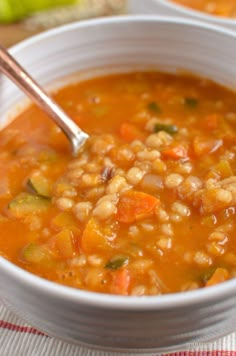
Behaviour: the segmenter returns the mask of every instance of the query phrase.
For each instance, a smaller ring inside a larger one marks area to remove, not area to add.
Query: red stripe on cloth
[[[221,351],[218,350],[214,351],[185,351],[173,353],[164,354],[161,356],[236,356],[236,351]]]
[[[37,335],[46,336],[47,338],[47,335],[34,328],[25,326],[22,326],[10,323],[3,320],[0,320],[0,328],[2,328],[17,332],[26,333],[34,334]]]

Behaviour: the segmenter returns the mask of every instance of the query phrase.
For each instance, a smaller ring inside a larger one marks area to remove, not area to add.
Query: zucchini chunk
[[[9,203],[8,208],[11,214],[16,217],[19,218],[24,217],[31,214],[35,214],[47,211],[51,204],[51,203],[50,199],[45,197],[33,195],[26,193],[21,193],[14,199]]]
[[[50,185],[49,180],[42,176],[33,176],[27,180],[26,186],[30,193],[33,193],[39,195],[43,197],[50,197]]]

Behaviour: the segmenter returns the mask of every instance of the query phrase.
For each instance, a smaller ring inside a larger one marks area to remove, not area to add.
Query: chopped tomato
[[[187,149],[183,146],[173,146],[175,147],[171,147],[162,151],[162,156],[163,154],[164,158],[176,160],[178,160],[182,158],[186,158],[188,157],[188,153]]]
[[[147,217],[153,214],[154,210],[156,206],[160,205],[160,200],[152,195],[141,192],[133,191],[129,191],[124,194],[121,197],[118,204],[118,209],[116,218],[119,222],[128,223],[132,223],[136,221]]]

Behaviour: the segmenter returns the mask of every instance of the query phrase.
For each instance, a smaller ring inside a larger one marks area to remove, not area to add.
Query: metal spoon
[[[21,90],[25,92],[27,96],[31,98],[37,106],[38,106],[51,117],[54,121],[62,130],[70,141],[72,148],[73,155],[77,155],[80,148],[85,142],[89,136],[77,126],[74,122],[55,102],[26,71],[22,67],[9,53],[7,50],[0,45],[0,70],[14,82]]]

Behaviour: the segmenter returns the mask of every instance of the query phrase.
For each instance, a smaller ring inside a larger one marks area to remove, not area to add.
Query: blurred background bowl
[[[194,291],[169,295],[142,297],[128,297],[105,295],[78,290],[53,283],[40,278],[20,269],[1,257],[0,262],[0,296],[12,311],[32,325],[48,334],[67,341],[100,349],[121,350],[131,350],[137,353],[144,352],[175,350],[182,345],[197,342],[210,341],[233,331],[236,326],[236,280],[231,280],[216,286]],[[176,73],[182,70],[209,78],[228,87],[236,88],[236,34],[227,30],[190,20],[159,17],[116,17],[82,22],[60,27],[30,39],[12,48],[12,53],[43,86],[54,85],[61,86],[75,73],[82,73],[76,77],[82,79],[86,76],[97,76],[102,73],[144,70],[155,70]],[[11,118],[12,109],[25,100],[23,95],[6,77],[0,76],[0,117],[3,125]]]
[[[173,16],[177,16],[194,19],[199,21],[203,21],[211,23],[217,25],[236,31],[236,19],[230,18],[221,17],[212,15],[202,12],[194,10],[178,4],[172,1],[168,0],[129,0],[128,3],[129,12],[135,14],[151,14]]]

